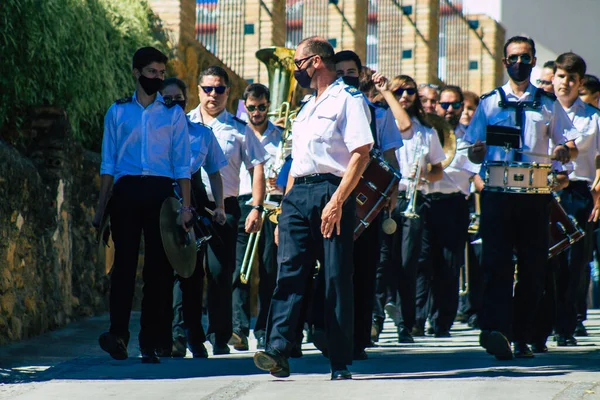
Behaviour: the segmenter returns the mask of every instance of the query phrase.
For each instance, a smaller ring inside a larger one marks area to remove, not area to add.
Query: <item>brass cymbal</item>
[[[172,197],[168,197],[163,203],[161,207],[160,218],[160,229],[163,246],[168,259],[172,267],[178,275],[184,278],[188,278],[192,276],[196,266],[197,253],[196,238],[193,228],[187,234],[179,224],[179,210],[181,206],[178,200]]]

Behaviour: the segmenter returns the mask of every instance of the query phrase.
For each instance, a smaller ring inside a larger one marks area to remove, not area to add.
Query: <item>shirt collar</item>
[[[523,95],[519,97],[514,93],[509,80],[502,88],[506,94],[507,100],[510,100],[511,98],[516,99],[519,101],[525,101],[532,97],[535,92],[537,89],[530,81],[529,84]]]
[[[578,97],[572,105],[572,106],[568,108],[564,108],[567,113],[574,112],[575,112],[580,109],[585,109],[585,103]]]
[[[163,104],[164,104],[164,100],[160,92],[157,92],[154,101],[147,107],[150,107],[156,103],[157,101]],[[137,93],[137,91],[135,91],[133,97],[132,96],[132,101],[139,105],[139,106],[143,108],[143,106],[139,103]]]

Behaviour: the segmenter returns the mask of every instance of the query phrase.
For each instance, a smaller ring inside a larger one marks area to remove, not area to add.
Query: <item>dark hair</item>
[[[375,85],[372,78],[374,71],[367,67],[362,67],[359,74],[359,84],[358,89],[370,100],[377,96],[376,95]]]
[[[580,78],[584,78],[586,71],[586,64],[582,57],[576,54],[571,52],[560,54],[557,58],[553,69],[556,74],[556,69],[561,69],[569,73],[574,73],[578,74]]]
[[[440,92],[440,99],[443,92],[452,92],[456,94],[459,98],[461,103],[464,101],[464,96],[462,90],[459,86],[452,85],[448,85],[448,86],[443,87],[441,91]]]
[[[463,94],[464,100],[469,100],[474,103],[476,107],[478,106],[480,101],[480,97],[475,93],[470,91],[464,91]]]
[[[136,69],[141,72],[143,68],[149,65],[154,62],[166,64],[168,60],[168,57],[160,51],[153,47],[144,47],[139,49],[134,53],[132,65],[133,65],[133,69]]]
[[[525,43],[529,44],[532,49],[532,54],[534,58],[536,54],[535,42],[530,38],[522,36],[514,36],[510,38],[507,41],[504,46],[503,52],[505,59],[507,56],[507,49],[510,44],[517,43]]]
[[[426,113],[423,107],[419,97],[418,92],[415,96],[415,99],[411,108],[406,110],[411,117],[415,116],[421,124],[427,127],[431,127],[431,124],[427,120]],[[411,77],[407,75],[398,75],[391,80],[390,85],[390,90],[393,92],[405,83],[409,83],[413,85],[416,91],[417,87],[416,81]]]
[[[264,85],[259,83],[254,83],[247,86],[242,96],[243,100],[246,101],[248,97],[253,97],[258,99],[264,97],[268,101],[270,101],[270,92],[268,88]]]
[[[335,67],[334,58],[335,54],[332,45],[327,41],[320,37],[316,36],[312,36],[301,41],[297,46],[305,45],[305,52],[307,52],[311,55],[318,55],[323,61],[328,69],[333,70]]]
[[[169,86],[174,85],[178,86],[181,90],[185,99],[187,100],[187,87],[185,83],[181,80],[177,78],[168,78],[163,81],[163,88],[165,88]]]
[[[555,61],[551,60],[544,63],[543,66],[544,69],[548,68],[549,69],[553,69],[555,72],[555,68],[556,64]]]
[[[334,59],[334,63],[336,64],[345,61],[352,61],[356,64],[359,74],[362,68],[362,63],[359,56],[354,52],[350,50],[344,50],[339,52],[335,53]]]
[[[223,68],[219,66],[212,65],[214,66],[210,66],[204,70],[199,74],[198,81],[199,85],[202,81],[203,77],[208,76],[215,76],[219,77],[223,79],[225,83],[225,85],[229,87],[229,77],[227,73],[224,68]]]
[[[582,86],[590,92],[595,93],[600,91],[600,80],[596,76],[588,74],[587,74],[583,77],[582,82]]]

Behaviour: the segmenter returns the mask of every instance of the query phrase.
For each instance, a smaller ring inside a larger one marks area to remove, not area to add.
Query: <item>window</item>
[[[411,15],[413,11],[413,6],[411,5],[407,5],[409,6],[402,6],[402,10],[405,15]]]
[[[247,35],[253,35],[255,32],[254,24],[245,24],[244,27],[244,34]]]
[[[469,27],[474,30],[478,29],[480,24],[479,25],[479,20],[468,20]]]
[[[334,49],[335,48],[337,47],[337,39],[335,38],[330,38],[332,39],[328,39],[328,41]]]
[[[478,70],[478,61],[474,60],[476,61],[469,61],[469,70]]]
[[[412,49],[407,49],[402,51],[402,58],[404,59],[408,59],[412,58]]]

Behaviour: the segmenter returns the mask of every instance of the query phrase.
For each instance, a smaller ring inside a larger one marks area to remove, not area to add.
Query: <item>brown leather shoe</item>
[[[262,370],[269,371],[272,376],[280,378],[290,377],[290,371],[289,364],[287,358],[273,352],[267,351],[258,351],[253,357],[255,365]]]

